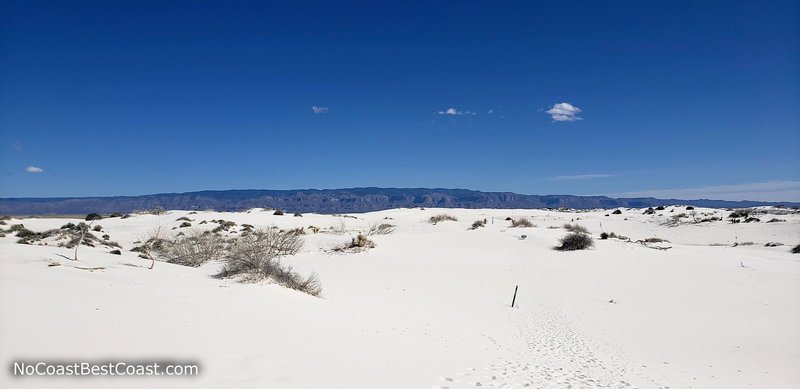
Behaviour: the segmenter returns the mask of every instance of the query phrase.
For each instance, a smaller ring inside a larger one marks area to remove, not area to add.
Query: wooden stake
[[[518,288],[518,284],[516,287],[515,285],[515,290],[514,295],[512,300],[512,304],[511,307],[513,308],[515,304],[515,301]]]

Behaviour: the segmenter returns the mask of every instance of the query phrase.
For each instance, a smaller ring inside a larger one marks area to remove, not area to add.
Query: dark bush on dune
[[[619,214],[622,214],[622,211],[618,209],[614,211],[611,213],[617,215]]]
[[[655,210],[651,207],[647,209],[642,213],[645,214],[654,214],[655,212]]]
[[[791,249],[791,252],[794,254],[800,254],[800,244],[799,244],[795,246]]]
[[[102,216],[96,213],[90,213],[85,217],[85,221],[101,220],[102,218]]]
[[[567,235],[560,240],[562,246],[556,247],[556,250],[563,251],[583,250],[592,247],[594,244],[593,239],[588,234],[576,232],[574,232]]]

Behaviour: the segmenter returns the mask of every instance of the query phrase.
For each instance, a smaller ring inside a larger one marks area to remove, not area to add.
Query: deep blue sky
[[[315,3],[311,2],[57,2],[3,1],[0,16],[0,197],[124,195],[216,189],[286,189],[370,186],[462,188],[532,194],[653,194],[658,196],[800,201],[800,7],[797,2],[392,2]],[[547,112],[561,102],[580,109],[573,121],[557,121]]]

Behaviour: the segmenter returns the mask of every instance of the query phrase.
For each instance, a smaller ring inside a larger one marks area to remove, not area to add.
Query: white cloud
[[[476,115],[476,113],[471,111],[459,111],[454,108],[451,107],[444,111],[438,111],[437,113],[440,115]]]
[[[44,170],[41,168],[32,166],[28,166],[25,170],[26,172],[31,173],[42,173]]]
[[[593,179],[613,177],[609,174],[582,174],[580,175],[567,175],[551,177],[551,180],[557,180],[561,181],[572,180],[580,180]]]
[[[769,182],[752,183],[744,184],[710,186],[691,188],[650,190],[612,194],[613,197],[644,197],[671,198],[688,200],[703,199],[738,201],[745,200],[779,202],[783,201],[800,202],[800,181],[773,181]]]
[[[328,111],[328,107],[326,107],[312,106],[312,109],[315,114],[320,114],[325,113]]]
[[[577,116],[582,110],[575,106],[565,102],[556,104],[546,111],[545,112],[551,115],[551,117],[555,122],[583,120],[583,119]]]
[[[494,111],[494,109],[489,109],[487,113],[490,114],[492,114]]]

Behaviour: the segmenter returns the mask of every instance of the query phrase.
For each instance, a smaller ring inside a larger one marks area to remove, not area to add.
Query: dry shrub
[[[800,244],[798,244],[791,249],[791,253],[795,254],[799,254],[800,252]]]
[[[433,216],[428,220],[433,224],[437,224],[438,222],[447,221],[455,221],[459,220],[455,217],[451,215],[447,214],[441,214]]]
[[[532,222],[530,222],[527,218],[523,217],[522,217],[518,219],[512,219],[511,222],[511,227],[532,227],[534,226]]]
[[[161,245],[158,254],[169,262],[186,266],[197,267],[209,261],[219,259],[223,257],[225,249],[225,243],[223,238],[216,234],[193,230],[188,233],[183,235],[172,241],[166,241]]]
[[[643,240],[642,241],[642,242],[649,243],[654,243],[669,242],[668,240],[660,238],[654,237],[650,237],[652,238],[647,238]]]
[[[242,281],[255,282],[262,280],[270,280],[282,286],[301,291],[318,297],[322,292],[321,284],[315,272],[304,278],[294,271],[291,266],[281,264],[279,258],[283,256],[296,254],[302,249],[303,241],[302,236],[289,232],[283,232],[276,229],[268,229],[260,230],[239,238],[231,244],[227,258],[227,262],[223,269],[216,277],[223,278],[239,277]]]
[[[577,224],[570,224],[568,223],[563,225],[563,228],[571,232],[576,233],[588,233],[588,229],[584,227]]]
[[[390,234],[395,231],[395,225],[387,223],[377,224],[379,223],[375,223],[370,226],[370,228],[367,233],[367,235],[385,235]]]
[[[484,227],[487,221],[486,219],[481,219],[483,220],[477,220],[472,224],[471,229],[474,230],[481,227]]]
[[[583,250],[592,247],[594,244],[593,239],[588,234],[577,232],[573,232],[560,239],[561,246],[555,248],[557,249],[555,250],[564,251]]]

